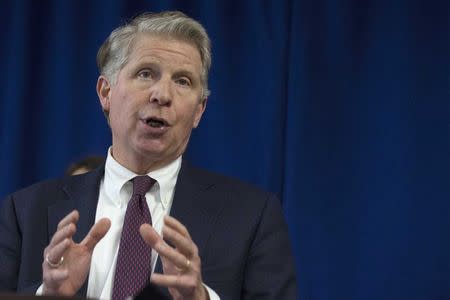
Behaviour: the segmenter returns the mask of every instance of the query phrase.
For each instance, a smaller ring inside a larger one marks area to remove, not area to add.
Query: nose
[[[163,106],[165,105],[169,105],[172,101],[171,80],[160,78],[160,80],[159,80],[152,85],[151,90],[150,102],[152,103],[156,103]]]

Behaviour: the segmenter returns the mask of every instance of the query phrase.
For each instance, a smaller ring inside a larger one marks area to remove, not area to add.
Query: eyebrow
[[[160,63],[156,60],[138,60],[134,65],[135,68],[150,67],[158,67],[158,63]]]
[[[184,76],[188,77],[192,79],[195,79],[196,77],[191,71],[185,70],[178,70],[174,72],[174,75],[177,76]]]
[[[137,60],[135,64],[135,68],[139,68],[148,66],[149,67],[156,67],[158,68],[160,63],[159,60],[155,59],[139,59],[141,60]],[[183,75],[191,77],[195,77],[194,73],[191,71],[184,68],[179,68],[181,69],[176,69],[174,72],[174,74],[179,75]]]

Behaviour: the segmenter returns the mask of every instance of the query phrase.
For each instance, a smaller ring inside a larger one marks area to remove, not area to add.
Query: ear
[[[103,111],[107,114],[109,112],[110,106],[110,102],[111,86],[108,79],[104,76],[100,75],[97,82],[96,89]]]
[[[196,109],[194,121],[193,128],[197,128],[200,122],[202,116],[206,108],[207,100],[207,98],[203,98],[198,104]]]

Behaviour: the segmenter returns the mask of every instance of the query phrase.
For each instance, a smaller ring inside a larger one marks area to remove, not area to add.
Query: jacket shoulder
[[[6,196],[6,201],[14,201],[15,205],[20,207],[21,205],[26,206],[32,205],[33,203],[37,201],[41,204],[49,205],[65,193],[65,189],[70,187],[83,185],[94,182],[103,174],[103,169],[97,169],[97,170],[80,175],[70,176],[66,176],[44,180],[33,184],[18,190]]]
[[[249,195],[253,195],[256,197],[265,197],[263,198],[272,197],[277,197],[272,193],[266,191],[260,187],[231,176],[229,176],[216,172],[197,167],[194,167],[189,165],[188,170],[189,176],[200,182],[207,183],[220,189],[224,189],[230,191],[238,191],[241,193],[245,193]]]

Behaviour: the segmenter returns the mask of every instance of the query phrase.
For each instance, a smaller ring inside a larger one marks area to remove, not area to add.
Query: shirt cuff
[[[35,295],[41,296],[43,291],[43,283],[42,283],[37,290]]]
[[[209,297],[210,300],[220,300],[220,298],[215,291],[208,287],[206,284],[202,283],[203,285],[206,289],[208,293]]]

